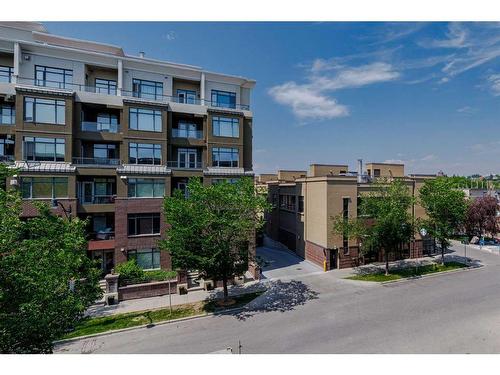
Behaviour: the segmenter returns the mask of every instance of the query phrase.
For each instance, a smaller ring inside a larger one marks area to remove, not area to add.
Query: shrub
[[[138,265],[136,261],[132,259],[124,263],[119,264],[116,268],[116,272],[120,275],[120,284],[128,284],[132,281],[138,283],[146,281],[145,278],[146,278],[144,270]]]
[[[149,282],[150,281],[162,281],[176,278],[177,274],[177,272],[176,271],[156,270],[152,270],[150,271],[145,271],[145,275]]]

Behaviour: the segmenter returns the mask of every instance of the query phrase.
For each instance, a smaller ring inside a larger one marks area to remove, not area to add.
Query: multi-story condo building
[[[376,248],[371,254],[362,254],[359,249],[360,245],[356,240],[337,235],[333,231],[333,220],[335,216],[357,217],[359,204],[364,194],[374,191],[374,182],[379,178],[399,178],[407,184],[412,195],[416,197],[420,188],[426,179],[436,177],[431,175],[405,175],[403,164],[367,163],[365,172],[359,159],[357,172],[350,172],[347,165],[335,165],[311,164],[309,171],[299,171],[279,170],[275,181],[267,181],[268,189],[268,198],[274,209],[266,216],[266,233],[272,240],[277,241],[300,256],[315,263],[328,270],[338,268],[352,267],[378,260],[383,260],[383,253]],[[419,234],[408,244],[403,244],[397,258],[420,257],[433,251],[433,241],[429,238],[423,238]],[[425,216],[425,212],[418,202],[411,207],[411,214],[414,219]]]
[[[157,242],[166,227],[162,211],[163,197],[171,195],[175,188],[185,192],[188,179],[198,175],[207,185],[221,180],[252,176],[252,112],[250,108],[250,93],[256,82],[245,78],[206,71],[198,67],[161,61],[125,54],[121,47],[51,35],[40,23],[0,23],[0,161],[9,163],[20,172],[6,184],[22,192],[24,216],[37,215],[32,202],[36,200],[49,202],[57,213],[88,219],[92,236],[89,246],[89,256],[101,260],[103,272],[108,272],[117,264],[134,257],[144,269],[171,268],[169,254],[158,251]]]

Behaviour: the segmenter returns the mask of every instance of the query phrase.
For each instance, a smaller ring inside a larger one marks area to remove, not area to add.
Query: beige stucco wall
[[[337,165],[315,164],[311,164],[310,167],[309,172],[309,176],[313,177],[322,176],[334,175],[338,175],[342,173],[346,173],[348,170],[348,165]]]

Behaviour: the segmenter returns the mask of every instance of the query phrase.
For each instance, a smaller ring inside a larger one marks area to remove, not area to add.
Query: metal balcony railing
[[[177,169],[202,169],[202,163],[201,161],[193,162],[189,162],[171,161],[167,161],[167,167]]]
[[[96,241],[107,240],[111,240],[115,238],[115,233],[113,228],[105,228],[105,229],[97,231],[97,232],[90,233],[90,239]]]
[[[102,158],[98,157],[73,157],[73,164],[82,165],[103,165],[118,166],[121,164],[119,159]]]
[[[114,124],[95,122],[87,121],[83,121],[81,124],[81,130],[83,131],[94,132],[99,132],[118,133],[120,130],[120,125],[118,124]]]
[[[176,103],[198,105],[202,105],[224,109],[250,110],[250,106],[245,104],[233,104],[221,103],[216,101],[187,98],[180,96],[171,96],[160,94],[132,91],[121,89],[116,89],[113,87],[99,87],[82,84],[45,80],[41,80],[32,78],[18,77],[16,82],[19,84],[29,85],[43,87],[76,91],[95,93],[115,96],[120,95],[124,97],[128,97],[164,103],[172,102]],[[10,82],[11,76],[3,78]]]
[[[6,162],[11,163],[9,162],[14,162],[14,155],[0,155],[0,162]]]
[[[91,196],[84,196],[79,197],[79,200],[80,204],[84,205],[89,204],[109,204],[114,203],[115,199],[115,195],[93,195]]]
[[[203,137],[203,131],[199,130],[191,130],[179,129],[173,128],[172,131],[172,137],[177,138],[185,138],[202,139]]]

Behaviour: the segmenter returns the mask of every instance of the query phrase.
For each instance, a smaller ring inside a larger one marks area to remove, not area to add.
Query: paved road
[[[393,284],[382,285],[342,280],[333,271],[319,274],[314,272],[294,273],[293,280],[276,281],[269,292],[252,302],[247,311],[234,315],[222,315],[109,335],[93,339],[79,341],[59,346],[56,351],[67,353],[207,353],[219,351],[229,346],[235,348],[240,339],[243,353],[500,353],[500,256],[469,249],[467,254],[486,265],[478,269]]]

